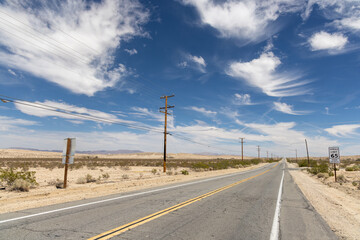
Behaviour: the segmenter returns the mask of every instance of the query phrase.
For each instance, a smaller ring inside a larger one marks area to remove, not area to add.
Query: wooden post
[[[244,140],[243,142],[244,138],[240,138],[241,140],[241,148],[242,158],[241,158],[243,162],[243,146]]]
[[[336,169],[336,164],[334,162],[334,170],[335,182],[337,182]]]
[[[67,176],[68,170],[69,160],[71,148],[71,139],[69,138],[67,138],[67,142],[66,157],[65,166],[64,181],[63,188],[65,189],[67,186]]]
[[[306,149],[307,153],[308,167],[310,167],[309,156],[309,154],[307,141],[305,138]]]

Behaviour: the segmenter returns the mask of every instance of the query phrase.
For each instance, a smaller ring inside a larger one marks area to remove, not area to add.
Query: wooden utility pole
[[[307,154],[308,166],[309,167],[310,167],[309,156],[309,154],[307,141],[305,138],[305,142]]]
[[[165,99],[165,107],[161,107],[160,110],[160,112],[165,114],[164,131],[164,157],[163,168],[163,172],[166,172],[166,146],[167,128],[167,115],[172,115],[167,112],[168,108],[174,108],[174,106],[168,106],[167,102],[168,100],[168,98],[176,96],[173,94],[169,96],[163,96],[159,98],[161,99]],[[166,111],[161,111],[161,109],[163,109]]]
[[[241,148],[242,160],[243,162],[243,146],[244,140],[243,142],[244,138],[240,138],[241,140]]]
[[[71,148],[71,139],[69,138],[67,138],[67,145],[66,154],[65,159],[66,157],[65,164],[65,168],[64,179],[63,188],[65,189],[67,186],[67,177],[69,161],[70,154]]]
[[[258,152],[258,159],[260,159],[260,146],[258,144],[257,148]]]

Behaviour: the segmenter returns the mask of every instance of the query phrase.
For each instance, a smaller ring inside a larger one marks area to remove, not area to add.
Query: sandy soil
[[[197,172],[187,169],[190,175],[182,175],[180,171],[185,168],[171,169],[172,175],[162,173],[162,168],[155,168],[157,171],[154,175],[152,171],[154,167],[142,167],[138,166],[128,169],[117,167],[108,168],[104,167],[93,170],[85,168],[69,171],[68,176],[69,183],[67,189],[58,189],[53,185],[48,184],[57,179],[63,179],[64,173],[64,169],[56,169],[50,170],[43,168],[30,169],[30,171],[36,171],[36,179],[40,186],[27,192],[11,192],[3,190],[0,191],[0,213],[10,212],[72,201],[108,195],[118,193],[131,191],[169,184],[171,183],[180,182],[243,171],[260,167],[268,163],[262,163],[255,166],[244,168],[202,172]],[[76,184],[78,178],[91,174],[95,179],[107,173],[111,176],[107,179],[103,178],[96,183]]]
[[[338,175],[344,175],[347,182],[342,184],[334,182],[334,177],[330,177],[326,180],[320,179],[316,176],[312,176],[305,171],[295,170],[291,170],[290,172],[294,179],[294,180],[307,198],[336,234],[342,239],[360,239],[360,191],[356,187],[352,185],[352,181],[360,181],[360,172],[345,172],[342,169]],[[290,168],[297,168],[297,165],[293,164],[288,164]]]
[[[0,149],[0,159],[3,158],[61,158],[62,153],[56,152],[34,151],[29,150],[9,149]],[[103,159],[103,158],[122,159],[162,159],[163,155],[162,153],[143,152],[145,153],[120,154],[76,154],[74,158],[88,158],[88,157],[92,158],[97,157]],[[241,156],[237,155],[204,155],[184,153],[169,153],[167,155],[168,159],[213,159],[241,159]],[[244,156],[244,159],[250,159],[254,157],[248,157]]]

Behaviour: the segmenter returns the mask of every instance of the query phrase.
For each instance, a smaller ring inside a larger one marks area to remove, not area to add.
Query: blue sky
[[[311,155],[326,156],[328,146],[339,146],[343,155],[358,154],[360,131],[360,94],[359,69],[360,5],[359,1],[325,0],[304,1],[298,0],[244,1],[181,0],[137,1],[124,0],[114,1],[4,1],[0,2],[0,95],[11,97],[66,110],[119,123],[111,124],[59,113],[18,103],[0,103],[0,148],[19,147],[43,149],[62,149],[62,139],[76,136],[78,150],[97,150],[134,149],[152,152],[161,152],[163,147],[163,114],[159,113],[159,107],[165,106],[161,96],[175,94],[169,101],[169,105],[175,105],[169,120],[168,152],[173,152],[241,154],[239,137],[245,137],[245,155],[257,156],[256,146],[260,144],[262,157],[268,154],[294,156],[296,148],[299,156],[305,156],[304,138],[308,141]],[[145,130],[129,128],[123,124],[144,128]]]

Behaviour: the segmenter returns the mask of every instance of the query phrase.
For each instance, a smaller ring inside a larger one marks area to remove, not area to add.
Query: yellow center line
[[[179,209],[184,207],[188,205],[201,200],[215,194],[225,190],[254,178],[264,174],[277,166],[279,162],[271,168],[263,172],[253,176],[214,190],[199,196],[173,206],[157,212],[136,220],[132,222],[126,224],[110,230],[88,239],[89,240],[102,240],[109,239],[122,233],[126,231],[134,228],[148,222]]]

